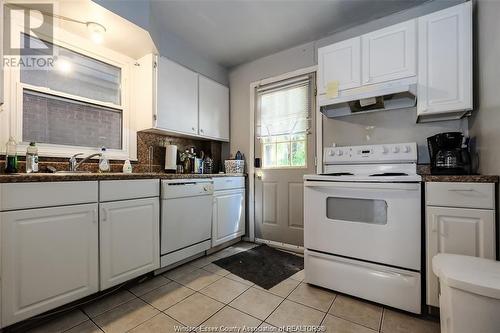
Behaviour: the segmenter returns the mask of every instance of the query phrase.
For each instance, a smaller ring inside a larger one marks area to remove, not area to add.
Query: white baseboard
[[[279,242],[268,240],[257,238],[255,238],[255,243],[264,244],[274,247],[282,249],[299,253],[304,253],[304,248],[301,246],[294,245],[281,242]]]

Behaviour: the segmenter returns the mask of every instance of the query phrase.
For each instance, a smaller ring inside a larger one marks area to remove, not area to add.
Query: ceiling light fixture
[[[104,38],[104,33],[106,32],[106,28],[102,25],[98,23],[94,22],[86,22],[87,28],[90,33],[90,36],[91,40],[97,44],[101,44],[103,42]]]
[[[89,32],[91,40],[97,44],[101,44],[104,40],[104,34],[106,31],[106,27],[99,23],[91,21],[82,21],[64,16],[46,12],[38,10],[41,14],[62,20],[79,24],[86,25]],[[20,5],[10,4],[10,6],[19,8],[24,10],[27,8]]]
[[[62,58],[59,58],[56,62],[56,69],[63,74],[68,74],[73,71],[72,70],[73,66],[72,66],[71,62],[66,59]]]

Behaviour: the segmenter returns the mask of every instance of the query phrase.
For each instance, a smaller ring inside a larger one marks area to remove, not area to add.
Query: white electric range
[[[324,148],[324,174],[304,176],[304,237],[306,282],[411,312],[421,314],[421,178],[417,173],[417,143],[393,144]]]

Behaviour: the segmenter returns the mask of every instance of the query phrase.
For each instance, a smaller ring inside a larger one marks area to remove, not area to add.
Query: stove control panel
[[[413,143],[386,144],[376,145],[333,147],[324,148],[324,164],[342,164],[375,163],[417,163],[417,145],[414,141]]]

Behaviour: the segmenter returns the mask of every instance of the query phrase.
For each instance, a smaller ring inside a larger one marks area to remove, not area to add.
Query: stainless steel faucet
[[[69,171],[76,172],[79,167],[81,164],[85,162],[94,157],[98,156],[102,156],[102,154],[100,153],[95,153],[88,156],[84,158],[79,162],[78,163],[76,157],[84,154],[82,153],[78,153],[74,155],[69,159]]]

